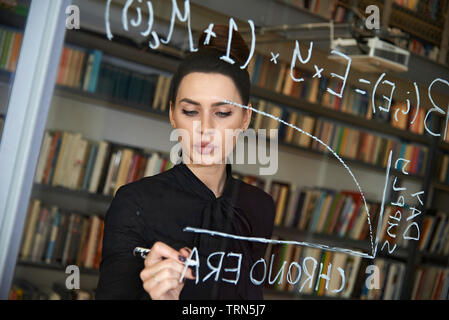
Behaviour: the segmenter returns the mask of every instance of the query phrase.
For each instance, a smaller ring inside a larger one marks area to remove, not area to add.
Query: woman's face
[[[237,88],[230,77],[217,73],[192,72],[185,76],[181,81],[179,85],[175,102],[170,102],[170,122],[175,129],[179,129],[183,153],[183,158],[191,162],[206,165],[224,163],[227,156],[231,153],[235,146],[239,132],[247,129],[251,118],[251,110],[223,102],[225,100],[243,104]]]

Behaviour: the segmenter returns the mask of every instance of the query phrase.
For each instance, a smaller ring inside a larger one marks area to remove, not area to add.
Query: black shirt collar
[[[187,178],[192,182],[191,186],[193,187],[194,191],[204,198],[214,200],[220,200],[223,198],[229,198],[233,196],[234,180],[235,180],[232,175],[232,166],[230,163],[226,163],[226,177],[224,189],[222,194],[217,198],[214,193],[202,180],[198,178],[188,166],[182,160],[177,164],[174,167],[178,170]],[[189,187],[188,183],[185,187]]]

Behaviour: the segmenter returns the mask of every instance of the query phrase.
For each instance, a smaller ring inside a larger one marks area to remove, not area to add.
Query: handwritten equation
[[[228,102],[272,118],[296,130],[308,135],[329,149],[351,175],[363,199],[367,216],[367,221],[370,227],[371,253],[365,253],[358,251],[312,243],[266,239],[260,239],[220,233],[215,231],[186,227],[184,232],[206,233],[212,236],[220,236],[245,241],[255,241],[269,243],[286,243],[307,246],[324,250],[346,253],[363,258],[375,259],[377,254],[381,236],[380,232],[384,219],[388,219],[388,225],[387,232],[391,240],[398,236],[397,229],[400,223],[408,224],[402,236],[406,240],[418,241],[420,236],[419,226],[415,219],[421,214],[421,210],[414,207],[410,208],[411,213],[404,217],[400,209],[387,217],[383,218],[386,194],[389,187],[390,168],[393,162],[391,149],[389,155],[381,208],[376,235],[374,235],[371,226],[370,214],[361,187],[350,169],[338,155],[320,139],[281,119],[248,106],[243,106],[233,102]],[[144,37],[149,37],[148,46],[156,51],[161,44],[167,44],[171,41],[176,20],[187,23],[190,52],[199,51],[194,45],[191,26],[190,9],[190,4],[188,0],[183,0],[183,11],[178,5],[176,0],[171,1],[172,10],[168,35],[163,40],[154,29],[154,12],[152,2],[139,0],[127,0],[123,6],[121,20],[123,30],[129,31],[130,27],[147,27],[140,34]],[[371,109],[373,114],[381,112],[389,113],[395,96],[396,84],[385,78],[387,74],[384,72],[378,76],[375,82],[360,77],[357,82],[365,88],[369,86],[370,90],[358,88],[353,89],[358,94],[371,97]],[[425,132],[433,136],[442,136],[446,140],[449,115],[449,104],[445,111],[441,106],[437,106],[432,95],[432,90],[436,84],[443,84],[449,88],[449,81],[437,77],[429,85],[427,89],[427,95],[432,105],[427,111],[423,120]],[[293,81],[298,82],[306,81],[295,70],[299,64],[304,65],[310,63],[313,52],[313,41],[310,41],[305,54],[301,52],[299,41],[296,39],[290,62],[290,76]],[[416,122],[421,102],[420,91],[417,83],[413,81],[413,89],[407,91],[406,108],[402,110],[396,108],[393,115],[395,121],[399,121],[399,117],[407,116],[411,111],[411,103],[416,106],[416,111],[410,123]],[[345,91],[345,86],[351,71],[351,57],[337,50],[332,50],[331,54],[346,60],[345,74],[330,73],[331,77],[339,79],[342,83],[338,92],[326,87],[325,93],[342,98]],[[435,112],[447,117],[443,132],[433,132],[427,125],[429,116]],[[227,48],[221,59],[231,64],[236,63],[230,55],[233,30],[239,31],[234,19],[230,17]],[[245,63],[240,66],[241,69],[247,68],[254,56],[256,41],[255,26],[253,20],[248,20],[251,32],[250,53]],[[288,267],[287,282],[296,283],[301,276],[301,267],[296,261]],[[300,290],[306,285],[317,270],[318,261],[309,256],[306,260],[313,262],[312,273],[306,264],[302,265],[303,275],[308,275]],[[110,24],[110,12],[111,0],[106,2],[105,19],[106,36],[110,41],[114,38]],[[405,175],[409,175],[406,168],[410,160],[398,156],[393,167]],[[203,44],[207,45],[216,34],[212,31],[214,26],[212,21],[204,31],[206,36]],[[385,106],[377,106],[375,99],[380,88],[388,90],[389,94],[381,96],[386,102]],[[390,255],[395,251],[397,246],[387,239],[381,245],[381,251],[386,249]],[[222,258],[231,256],[237,258],[240,265],[242,257],[235,253],[216,252],[212,255],[218,255]],[[401,195],[390,204],[405,209],[405,197]],[[425,192],[421,190],[409,194],[423,206],[422,196]],[[321,78],[324,68],[314,64],[313,68],[315,72],[312,78]],[[240,276],[240,266],[228,271],[236,272],[235,280],[223,279],[224,281],[236,284]],[[345,278],[343,269],[339,268],[338,273],[342,284],[335,292],[341,291],[344,286]],[[139,5],[146,5],[148,13],[148,21],[144,21],[141,7],[137,6],[133,7],[135,3]],[[319,277],[326,280],[326,290],[331,274],[322,274],[323,264],[319,268]],[[217,282],[219,271],[216,267],[203,280],[213,277]],[[393,191],[408,191],[405,187],[397,187],[397,176],[394,180],[392,187]],[[271,63],[278,64],[279,52],[271,52]],[[253,283],[259,285],[263,283],[266,279],[256,279],[250,274],[250,278]],[[266,275],[267,269],[267,262],[262,258],[254,264],[263,264]],[[297,269],[295,281],[292,278],[291,271],[293,267]],[[134,18],[129,18],[131,9],[135,10]],[[272,265],[271,261],[268,279],[270,279]],[[197,254],[195,247],[190,258]],[[286,263],[285,260],[282,269],[282,275]],[[327,269],[330,272],[330,264]]]
[[[148,46],[152,49],[158,49],[161,43],[168,44],[172,37],[176,19],[187,23],[190,51],[195,52],[199,49],[194,46],[191,26],[190,11],[190,4],[189,0],[184,0],[183,14],[178,5],[176,0],[171,0],[172,10],[169,31],[166,39],[162,39],[153,28],[154,22],[154,13],[153,6],[151,1],[146,1],[149,16],[147,24],[147,29],[141,32],[142,37],[147,37],[151,35],[152,40],[149,41]],[[393,101],[396,88],[396,84],[389,80],[385,79],[386,73],[380,74],[375,83],[363,78],[358,79],[358,83],[366,85],[372,85],[371,92],[371,108],[374,115],[377,112],[390,112],[391,105]],[[432,96],[432,89],[434,85],[440,83],[446,85],[449,89],[449,83],[446,79],[435,78],[428,87],[428,98],[433,106],[427,112],[423,120],[425,129],[431,136],[441,136],[441,133],[434,132],[429,128],[427,123],[430,115],[435,112],[439,113],[446,116],[446,125],[444,128],[443,139],[446,139],[447,133],[447,124],[449,117],[449,104],[446,110],[436,105]],[[300,50],[299,41],[296,39],[290,65],[290,76],[294,82],[301,82],[305,79],[295,76],[295,68],[298,62],[304,65],[310,62],[313,51],[313,41],[310,42],[305,58]],[[136,28],[144,24],[141,7],[136,7],[136,18],[129,19],[128,15],[131,7],[134,2],[142,5],[143,0],[127,0],[122,9],[122,29],[129,32],[129,25]],[[411,110],[411,100],[412,94],[416,110],[410,124],[414,124],[417,118],[420,108],[421,100],[419,88],[416,82],[413,82],[413,89],[406,92],[411,97],[406,99],[406,106],[405,110],[396,109],[393,115],[395,122],[399,121],[398,116],[406,116]],[[330,53],[346,60],[346,69],[344,75],[341,75],[331,72],[331,77],[340,79],[342,82],[339,92],[335,92],[332,88],[326,88],[326,92],[340,98],[343,96],[346,84],[351,68],[352,59],[345,54],[334,49]],[[232,39],[232,30],[239,31],[234,19],[230,17],[229,24],[228,44],[226,54],[221,57],[221,59],[231,64],[235,63],[230,54]],[[255,27],[252,19],[247,20],[251,30],[251,40],[250,53],[245,63],[239,67],[243,69],[248,66],[254,56],[256,40]],[[390,92],[389,96],[382,96],[387,102],[386,106],[377,106],[375,100],[378,89],[383,86],[389,87]],[[106,35],[109,40],[113,39],[110,24],[110,10],[111,0],[108,0],[106,5],[105,18]],[[210,23],[207,29],[203,30],[206,35],[204,43],[205,45],[209,44],[211,38],[217,36],[213,31],[214,24]],[[314,65],[315,72],[312,78],[316,77],[321,78],[324,68]],[[277,64],[280,53],[271,52],[271,57],[270,62]],[[368,92],[359,88],[354,88],[355,92],[362,95],[368,95]]]

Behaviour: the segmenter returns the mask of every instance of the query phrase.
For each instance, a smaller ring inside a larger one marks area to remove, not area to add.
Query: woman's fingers
[[[196,278],[195,271],[195,266],[190,266],[186,272],[186,278],[194,280]],[[186,247],[180,249],[180,252],[184,257],[189,258],[191,254],[192,250],[190,248]]]
[[[148,292],[153,299],[159,299],[160,297],[168,294],[170,290],[175,290],[179,293],[182,289],[184,285],[184,281],[180,282],[179,281],[181,274],[182,273],[167,267],[156,272],[158,273],[148,275],[141,273],[141,278],[143,278],[143,285],[144,289]]]
[[[192,251],[191,249],[187,247],[184,247],[180,249],[180,252],[186,256],[187,257],[189,257]]]
[[[186,247],[182,248],[181,248],[179,252],[185,257],[188,258],[190,257],[192,250],[190,248]]]
[[[183,282],[179,283],[176,279],[167,279],[166,281],[160,282],[154,286],[152,290],[151,297],[155,300],[163,298],[168,295],[171,290],[176,290],[177,297],[175,298],[179,298],[179,293],[184,285],[184,283]]]
[[[184,271],[185,266],[184,264],[180,264],[179,262],[172,259],[166,259],[158,263],[154,264],[150,267],[148,268],[144,268],[141,273],[141,278],[142,280],[147,279],[166,269],[170,269],[177,273],[178,277],[181,278],[182,274]],[[185,278],[194,280],[195,278],[193,275],[192,271],[189,267],[185,274]]]
[[[152,247],[150,252],[145,259],[145,266],[148,267],[160,261],[164,258],[170,258],[175,260],[181,263],[183,262],[179,252],[166,244],[162,242],[159,241],[154,243]]]
[[[144,289],[148,292],[153,299],[177,299],[184,285],[184,281],[179,281],[185,272],[183,279],[196,279],[192,268],[190,267],[186,269],[186,262],[192,252],[187,246],[178,251],[166,244],[161,242],[156,242],[152,247],[150,252],[145,259],[145,266],[140,274]]]

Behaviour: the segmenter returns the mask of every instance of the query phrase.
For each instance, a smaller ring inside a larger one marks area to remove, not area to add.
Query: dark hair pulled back
[[[207,35],[203,33],[198,42],[198,51],[189,53],[180,64],[172,80],[170,94],[170,99],[174,107],[179,86],[183,78],[187,75],[194,72],[217,73],[230,77],[233,81],[240,94],[243,104],[248,106],[251,86],[249,74],[247,68],[241,69],[241,66],[244,65],[248,58],[250,53],[248,46],[238,31],[233,30],[229,56],[235,61],[234,65],[219,58],[226,54],[228,42],[228,26],[224,25],[215,25],[212,30],[216,35],[216,37],[211,37],[208,45],[203,45]]]

